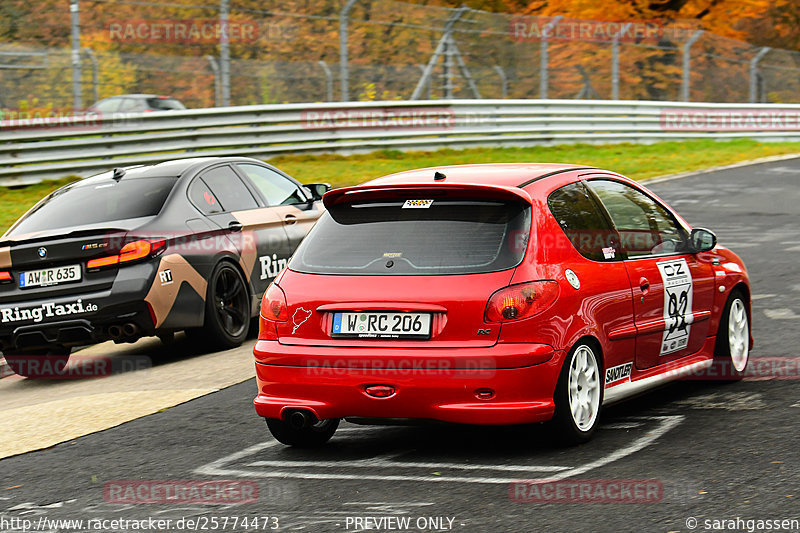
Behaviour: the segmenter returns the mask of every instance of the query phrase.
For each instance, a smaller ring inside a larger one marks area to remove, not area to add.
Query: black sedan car
[[[167,336],[180,329],[210,345],[222,348],[237,346],[245,339],[252,318],[258,315],[261,296],[324,209],[320,200],[328,184],[304,185],[274,167],[252,158],[208,158],[171,161],[155,165],[115,169],[60,188],[36,204],[0,238],[0,349],[14,372],[28,376],[31,359],[47,355],[66,362],[72,347],[104,341],[130,342],[144,336]]]

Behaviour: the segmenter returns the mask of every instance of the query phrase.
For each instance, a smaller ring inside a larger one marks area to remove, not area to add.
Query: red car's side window
[[[563,187],[550,194],[548,198],[548,205],[552,214],[578,252],[588,259],[596,261],[606,261],[620,259],[617,234],[602,213],[596,202],[590,195],[582,183],[578,182]]]
[[[600,200],[607,211],[620,235],[621,243],[629,258],[678,252],[685,247],[685,235],[670,213],[650,197],[626,184],[611,180],[589,180],[588,185]]]

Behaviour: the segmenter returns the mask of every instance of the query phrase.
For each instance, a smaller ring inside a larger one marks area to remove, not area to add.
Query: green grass
[[[0,235],[15,221],[39,200],[51,192],[69,183],[74,181],[79,178],[74,177],[48,181],[28,186],[8,188],[0,187]]]
[[[368,154],[347,156],[333,155],[296,155],[273,158],[269,162],[306,183],[329,182],[335,187],[351,185],[394,172],[430,166],[477,163],[510,162],[558,162],[600,167],[615,171],[632,178],[641,180],[657,176],[700,169],[781,154],[800,153],[800,143],[767,143],[745,140],[723,142],[701,140],[697,141],[668,142],[645,145],[627,143],[607,145],[580,144],[521,148],[480,148],[464,150],[442,150],[434,152],[417,152],[381,151]],[[13,188],[0,188],[0,227],[2,232],[40,198],[72,180],[66,178],[25,187]]]

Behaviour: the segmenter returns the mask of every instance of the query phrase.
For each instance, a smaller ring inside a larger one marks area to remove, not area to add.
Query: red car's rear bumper
[[[275,341],[259,340],[254,349],[259,394],[254,402],[258,415],[269,418],[283,418],[287,409],[309,409],[320,419],[350,417],[427,419],[470,424],[518,424],[550,420],[554,409],[553,397],[564,352],[554,352],[551,346],[531,344],[500,344],[487,348],[452,349],[360,348],[301,346],[287,346]],[[386,398],[371,397],[364,389],[373,385],[386,385],[394,388],[394,394]],[[478,390],[491,390],[495,394],[489,399],[478,398]]]

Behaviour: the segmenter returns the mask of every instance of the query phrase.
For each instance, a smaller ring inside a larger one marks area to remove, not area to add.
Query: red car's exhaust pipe
[[[311,411],[299,409],[287,414],[287,420],[293,429],[301,429],[309,427],[319,422],[317,418]]]

